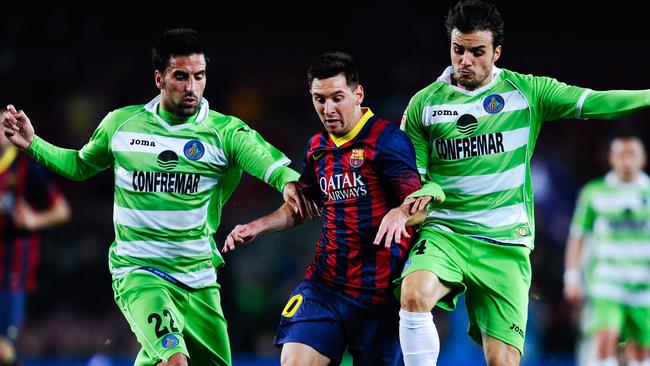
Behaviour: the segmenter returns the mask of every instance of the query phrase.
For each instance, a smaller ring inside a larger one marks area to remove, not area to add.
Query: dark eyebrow
[[[345,91],[343,90],[337,90],[335,91],[328,96],[332,97],[336,96],[340,94],[345,94]],[[320,97],[327,97],[327,96],[320,93],[315,92],[314,91],[313,96]]]

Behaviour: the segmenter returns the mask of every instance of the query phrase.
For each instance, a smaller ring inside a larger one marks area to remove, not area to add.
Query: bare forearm
[[[584,243],[584,237],[570,236],[567,242],[565,257],[565,271],[573,269],[578,269],[580,262],[581,257]]]
[[[289,205],[285,203],[276,211],[268,215],[255,220],[249,224],[257,229],[258,235],[280,231],[288,229],[298,225],[303,222],[299,215],[295,214]]]
[[[66,200],[60,197],[50,209],[44,211],[38,212],[36,216],[35,225],[34,229],[36,230],[45,228],[68,221],[70,216],[70,209],[68,204]]]

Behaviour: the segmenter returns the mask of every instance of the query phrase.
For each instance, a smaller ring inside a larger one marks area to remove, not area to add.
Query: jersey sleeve
[[[242,121],[236,119],[236,123],[229,127],[225,132],[225,148],[229,162],[234,162],[237,168],[241,169],[262,180],[281,192],[286,184],[293,181],[297,182],[299,177],[299,173],[288,167],[290,160],[280,151],[263,139],[259,133],[248,126]]]
[[[400,203],[410,194],[421,188],[420,178],[416,167],[415,152],[413,145],[405,133],[396,129],[387,136],[379,147],[378,153],[376,159],[376,168],[379,175],[387,182]]]
[[[605,120],[622,118],[632,113],[650,106],[650,90],[611,90],[609,91],[590,91],[586,97],[581,111],[580,118],[606,119]]]
[[[400,127],[409,137],[415,150],[415,160],[417,169],[422,181],[426,180],[428,166],[431,153],[430,148],[430,144],[427,132],[422,121],[422,108],[417,94],[411,100],[404,113]]]
[[[570,235],[574,237],[582,237],[586,234],[592,231],[595,219],[595,213],[591,204],[591,193],[588,187],[586,187],[580,192],[579,196],[571,223]]]
[[[85,180],[106,169],[112,165],[113,161],[113,157],[110,149],[110,141],[116,128],[116,113],[115,111],[108,114],[102,121],[94,132],[90,139],[81,150],[67,149],[55,146],[36,136],[26,152],[44,166],[52,171],[69,179],[76,180]]]
[[[302,163],[302,173],[300,177],[299,182],[304,194],[306,195],[307,199],[311,200],[317,204],[317,205],[322,206],[323,202],[322,196],[320,192],[319,187],[314,169],[314,164],[313,159],[308,152],[309,148],[308,148]]]
[[[580,118],[582,106],[585,98],[588,94],[590,90],[580,87],[572,86],[549,77],[533,77],[532,81],[536,95],[536,100],[538,104],[540,113],[543,121],[550,121],[562,119],[573,119]]]

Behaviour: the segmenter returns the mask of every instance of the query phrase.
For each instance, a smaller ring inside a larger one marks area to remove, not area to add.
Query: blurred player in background
[[[646,155],[643,144],[639,137],[630,134],[617,136],[610,144],[609,163],[612,170],[605,177],[589,182],[580,193],[572,223],[565,256],[564,291],[566,299],[576,306],[582,306],[584,299],[583,320],[583,334],[595,342],[595,360],[590,357],[585,358],[583,365],[606,366],[617,366],[618,343],[626,342],[626,357],[628,366],[650,366],[649,352],[650,344],[650,179],[643,171],[646,161]]]
[[[39,235],[36,231],[66,222],[70,216],[69,206],[64,197],[46,175],[46,171],[12,144],[2,133],[0,137],[0,366],[17,364],[16,343],[24,314],[26,294],[35,290],[37,265],[39,257]]]
[[[212,238],[220,221],[222,207],[237,186],[243,170],[262,180],[283,193],[291,209],[300,215],[304,203],[297,184],[299,174],[286,167],[290,161],[241,120],[209,109],[208,101],[202,97],[207,82],[205,46],[196,30],[180,28],[164,32],[153,49],[154,82],[161,93],[147,104],[129,106],[112,111],[103,120],[89,141],[80,151],[64,149],[51,145],[36,135],[27,115],[11,106],[2,116],[5,132],[11,141],[48,168],[70,179],[84,180],[108,168],[115,170],[114,219],[115,239],[109,250],[109,264],[112,275],[115,299],[142,347],[134,365],[187,365],[190,357],[193,365],[231,365],[231,355],[225,319],[221,308],[217,269],[224,263]]]
[[[650,106],[650,91],[598,91],[567,85],[551,78],[526,75],[494,66],[503,51],[503,20],[494,5],[483,1],[462,0],[451,9],[446,18],[451,64],[437,80],[417,93],[411,100],[405,113],[403,128],[412,139],[416,152],[417,167],[423,179],[439,183],[447,197],[446,201],[429,215],[415,242],[401,285],[400,337],[406,365],[435,365],[439,351],[439,340],[431,312],[435,305],[452,311],[460,294],[465,293],[470,324],[469,335],[482,346],[488,365],[518,365],[523,353],[528,310],[528,296],[531,280],[530,253],[534,246],[533,194],[530,161],[540,129],[545,121],[580,118],[613,119]]]
[[[315,201],[322,216],[321,236],[316,246],[316,256],[308,268],[304,280],[293,292],[283,311],[275,342],[282,347],[281,363],[286,366],[339,364],[347,347],[355,365],[401,365],[402,360],[398,334],[397,302],[393,294],[393,280],[398,276],[410,247],[410,237],[413,231],[405,226],[425,219],[424,210],[410,216],[408,206],[400,206],[405,198],[422,187],[415,165],[414,149],[406,134],[387,121],[375,116],[369,108],[362,107],[364,93],[354,61],[350,55],[339,52],[328,52],[316,59],[309,68],[308,78],[313,105],[325,129],[312,137],[309,141],[300,182],[308,199]],[[273,213],[244,225],[237,225],[228,236],[224,251],[234,250],[235,245],[251,242],[257,235],[288,229],[303,221],[285,204]],[[429,195],[442,200],[442,191]]]

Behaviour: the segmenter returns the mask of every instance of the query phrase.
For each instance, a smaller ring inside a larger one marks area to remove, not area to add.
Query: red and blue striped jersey
[[[13,218],[16,202],[25,201],[32,209],[39,211],[51,207],[61,195],[55,186],[47,176],[44,169],[26,155],[18,153],[16,149],[12,147],[0,159],[0,289],[14,291],[30,291],[36,288],[36,267],[39,256],[39,240],[38,235],[15,226]]]
[[[318,203],[322,209],[321,236],[316,246],[316,254],[306,273],[306,279],[319,281],[363,301],[376,304],[387,303],[392,295],[392,281],[399,276],[410,249],[410,240],[405,238],[399,243],[393,243],[390,249],[372,244],[383,217],[391,209],[400,205],[407,196],[421,187],[419,175],[416,168],[414,148],[408,136],[388,121],[376,118],[368,108],[364,115],[350,133],[340,138],[333,137],[325,131],[315,134],[309,141],[300,182],[308,197]]]

